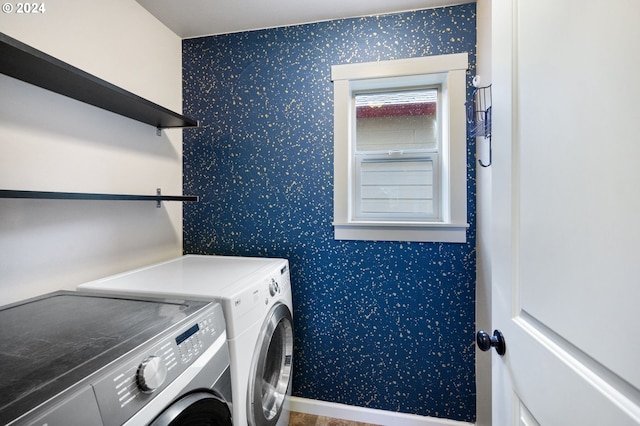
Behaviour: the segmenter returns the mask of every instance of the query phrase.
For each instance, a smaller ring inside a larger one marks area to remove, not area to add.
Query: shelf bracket
[[[156,134],[157,136],[161,136],[162,132],[162,128],[161,127],[157,127],[156,130]]]
[[[156,206],[157,208],[161,208],[161,200],[162,199],[158,198]],[[161,188],[157,188],[156,193],[158,197],[161,197]]]

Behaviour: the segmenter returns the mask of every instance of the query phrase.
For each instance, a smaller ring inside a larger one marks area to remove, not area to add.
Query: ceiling
[[[317,0],[154,0],[135,0],[170,29],[182,38],[188,38],[302,24],[338,19],[399,12],[438,7],[470,2],[475,0]]]

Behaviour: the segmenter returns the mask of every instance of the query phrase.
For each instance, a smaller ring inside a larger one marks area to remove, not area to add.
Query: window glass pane
[[[421,219],[434,218],[436,214],[436,197],[434,193],[434,172],[435,166],[433,157],[401,160],[371,159],[360,161],[359,190],[360,213],[363,217],[370,216],[391,218],[398,217]]]
[[[438,90],[434,88],[415,90],[356,94],[355,98],[356,114],[356,151],[361,152],[428,150],[432,151],[437,149],[437,108]]]

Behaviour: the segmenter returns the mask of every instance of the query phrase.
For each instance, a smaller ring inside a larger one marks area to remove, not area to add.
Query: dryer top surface
[[[276,272],[281,275],[282,268],[288,268],[288,263],[286,259],[225,256],[187,255],[157,264],[101,279],[80,285],[78,289],[89,290],[98,290],[116,293],[156,295],[183,298],[187,297],[205,299],[230,299],[250,285],[268,278]]]

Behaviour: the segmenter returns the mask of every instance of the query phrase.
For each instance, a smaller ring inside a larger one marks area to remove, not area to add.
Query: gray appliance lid
[[[0,308],[0,404],[0,423],[4,424],[16,418],[84,379],[121,356],[138,347],[205,306],[209,302],[189,301],[166,301],[158,299],[131,298],[75,292],[59,291]]]

